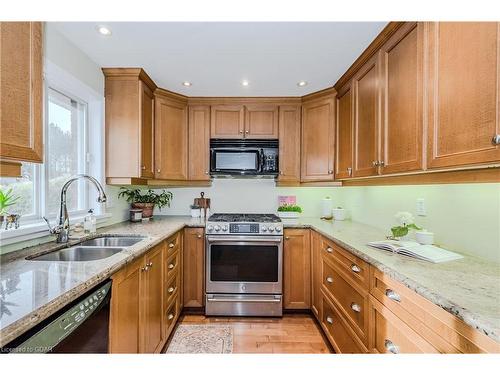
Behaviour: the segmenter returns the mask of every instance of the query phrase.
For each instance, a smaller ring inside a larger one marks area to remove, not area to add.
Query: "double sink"
[[[140,236],[131,237],[106,235],[86,240],[73,246],[56,250],[40,255],[26,258],[27,260],[40,261],[93,261],[107,258],[122,251],[127,248],[143,240],[146,237]]]

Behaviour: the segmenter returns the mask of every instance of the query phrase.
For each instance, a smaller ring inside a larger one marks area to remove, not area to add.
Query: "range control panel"
[[[216,222],[212,223],[208,222],[206,226],[206,233],[209,234],[247,234],[254,235],[252,234],[267,235],[282,235],[282,223],[225,223]]]

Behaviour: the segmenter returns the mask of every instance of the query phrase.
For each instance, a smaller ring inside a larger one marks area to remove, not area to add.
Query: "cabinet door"
[[[354,78],[353,83],[355,99],[354,100],[354,157],[353,176],[356,177],[376,175],[378,171],[376,163],[379,159],[378,125],[379,107],[379,72],[378,55],[375,55],[365,64]]]
[[[43,143],[42,98],[43,86],[42,71],[43,67],[42,56],[42,22],[0,22],[0,130],[1,134],[0,149],[0,157],[22,161],[43,163]]]
[[[352,101],[353,97],[350,83],[339,91],[336,100],[337,121],[336,134],[336,149],[335,178],[339,179],[352,177],[353,157],[353,108]]]
[[[184,230],[183,257],[183,289],[184,307],[204,307],[204,290],[205,258],[205,246],[203,228],[187,228]]]
[[[334,98],[321,99],[323,100],[312,101],[304,104],[302,110],[302,120],[301,181],[332,181],[334,178],[333,170],[334,166]]]
[[[145,84],[141,81],[141,178],[154,178],[154,120],[154,98],[152,90]]]
[[[216,105],[211,107],[211,138],[244,138],[244,107],[241,105]]]
[[[382,48],[381,68],[382,72],[382,117],[381,136],[382,156],[381,173],[386,174],[413,171],[422,169],[423,117],[423,23],[407,23],[390,38]]]
[[[311,309],[313,313],[317,319],[321,319],[321,283],[322,285],[321,274],[322,270],[321,269],[322,262],[321,257],[321,247],[320,236],[316,231],[311,231],[311,288]]]
[[[245,105],[245,138],[256,139],[278,139],[278,106],[274,105],[268,105],[257,104],[253,105]]]
[[[153,353],[161,350],[160,345],[162,341],[162,332],[161,328],[162,314],[162,306],[164,291],[164,284],[162,278],[162,253],[165,247],[165,243],[161,243],[147,253],[145,257],[144,279],[144,292],[142,302],[144,313],[141,319],[142,346],[140,351],[143,353]]]
[[[435,168],[494,162],[500,161],[500,146],[492,141],[493,136],[500,135],[499,121],[500,115],[498,102],[500,89],[499,74],[500,65],[499,58],[499,23],[487,22],[440,22],[425,24],[429,27],[428,108],[428,120],[429,126],[428,137],[428,168]]]
[[[300,106],[280,106],[279,111],[279,181],[296,182],[300,182],[300,144],[301,140],[300,133]]]
[[[187,180],[187,174],[188,133],[187,118],[187,105],[161,96],[155,96],[156,105],[155,110],[155,152],[156,158],[155,165],[156,169],[155,178],[169,180]]]
[[[189,129],[188,133],[189,143],[189,172],[188,174],[189,180],[209,180],[209,156],[210,124],[210,106],[193,106],[189,108]]]
[[[283,258],[283,307],[286,309],[309,309],[311,296],[311,260],[310,231],[306,229],[287,229],[284,233]]]
[[[141,270],[145,259],[142,257],[113,275],[112,291],[111,298],[109,337],[109,353],[139,353],[140,318],[141,312],[141,297],[142,293],[141,284],[143,273]]]

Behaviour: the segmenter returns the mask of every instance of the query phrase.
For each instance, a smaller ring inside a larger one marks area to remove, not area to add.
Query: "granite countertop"
[[[203,219],[174,216],[160,216],[149,222],[141,223],[122,222],[99,230],[98,234],[143,235],[145,239],[121,252],[103,260],[82,262],[27,261],[25,256],[46,252],[54,248],[54,242],[25,249],[1,257],[0,280],[0,347],[17,337],[109,277],[125,265],[143,254],[152,247],[184,227],[204,227]],[[332,223],[313,218],[303,218],[296,220],[284,220],[285,228],[301,227],[311,228],[324,235],[437,305],[452,313],[469,325],[481,331],[500,343],[500,265],[468,256],[460,260],[437,264],[417,260],[365,246],[367,242],[385,238],[385,233],[368,225],[348,221]]]

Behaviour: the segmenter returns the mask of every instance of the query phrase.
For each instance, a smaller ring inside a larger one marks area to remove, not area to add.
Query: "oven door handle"
[[[207,298],[207,301],[212,302],[242,302],[263,303],[280,303],[281,301],[281,297],[276,297],[271,299],[247,298],[232,298],[228,297],[224,298],[219,298],[216,297],[212,298]]]
[[[283,242],[281,237],[276,238],[270,237],[258,237],[252,238],[244,237],[246,238],[225,236],[223,237],[217,237],[207,236],[207,241],[212,244],[212,243],[221,242],[243,242],[247,243],[251,242],[268,243],[279,243]]]

